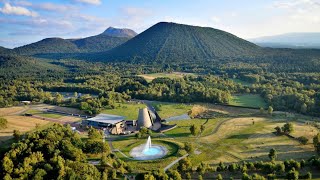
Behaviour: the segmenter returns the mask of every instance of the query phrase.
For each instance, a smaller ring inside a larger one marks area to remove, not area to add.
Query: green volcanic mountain
[[[122,29],[111,27],[110,27],[102,33],[103,35],[115,37],[123,37],[132,38],[136,36],[137,34],[136,32],[130,29]]]
[[[23,56],[4,54],[0,54],[0,79],[5,79],[15,77],[28,77],[32,76],[36,77],[45,76],[54,76],[65,72],[65,69],[63,67],[49,63],[49,61],[45,60],[40,60],[35,58]]]
[[[240,57],[248,55],[252,56],[262,50],[259,46],[237,37],[229,33],[219,30],[213,28],[192,26],[173,23],[160,22],[123,44],[107,52],[91,55],[89,59],[111,61],[118,61],[116,60],[135,62],[161,62],[184,61],[207,60],[215,59],[217,57]]]
[[[13,49],[14,52],[21,55],[32,55],[46,53],[65,53],[76,52],[80,52],[80,51],[75,44],[68,40],[60,38],[47,38],[40,41]]]
[[[0,54],[5,53],[9,53],[10,51],[11,50],[4,47],[0,46]]]
[[[76,53],[86,53],[106,51],[115,47],[127,41],[136,35],[134,31],[127,29],[123,29],[109,28],[101,34],[94,36],[84,38],[80,39],[73,39],[51,38],[47,38],[37,42],[16,48],[12,51],[20,55],[26,55],[49,54],[53,54]]]

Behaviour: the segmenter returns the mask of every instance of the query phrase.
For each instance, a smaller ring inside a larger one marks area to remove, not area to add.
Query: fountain
[[[143,151],[149,151],[149,149],[150,149],[152,145],[151,144],[151,137],[149,136],[146,143]]]
[[[152,145],[151,141],[151,137],[149,136],[146,143],[136,147],[131,150],[130,154],[134,159],[139,160],[151,160],[160,158],[164,157],[167,153],[168,152],[166,148],[164,146],[158,145]]]

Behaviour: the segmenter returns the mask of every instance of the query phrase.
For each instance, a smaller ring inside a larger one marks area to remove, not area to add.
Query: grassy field
[[[11,138],[12,138],[13,132],[13,130],[18,130],[21,132],[27,132],[34,129],[36,126],[36,124],[39,124],[41,127],[50,123],[49,121],[45,121],[37,119],[31,117],[19,116],[4,116],[5,120],[6,118],[8,122],[7,128],[0,130],[0,142],[3,141],[7,140]]]
[[[165,132],[166,135],[170,137],[192,137],[191,133],[190,132],[190,126],[194,124],[195,125],[199,126],[203,125],[205,126],[205,130],[202,132],[201,136],[204,136],[210,134],[218,122],[222,121],[224,119],[207,119],[209,120],[203,119],[192,119],[188,120],[183,120],[171,121],[167,124],[177,124],[177,127],[171,131]]]
[[[125,119],[128,120],[136,120],[138,117],[138,112],[140,108],[144,108],[147,106],[143,104],[133,103],[126,103],[118,104],[120,103],[116,104],[116,108],[114,109],[107,109],[102,111],[102,113],[110,114],[114,115],[125,116]]]
[[[267,155],[272,147],[278,151],[278,160],[311,158],[315,153],[311,144],[306,145],[302,145],[297,141],[284,136],[277,136],[273,133],[276,126],[283,124],[282,120],[277,120],[270,118],[262,118],[252,117],[248,118],[236,118],[229,120],[221,126],[215,134],[198,139],[197,145],[202,152],[206,155],[196,157],[196,162],[202,161],[206,161],[209,163],[216,164],[220,162],[257,161],[263,160],[265,161],[269,160]],[[300,127],[296,129],[296,133],[300,136],[308,136],[310,128],[309,126],[303,126],[298,123],[293,124]],[[319,131],[314,129],[314,135]],[[312,135],[309,135],[310,138]]]
[[[258,95],[245,94],[243,95],[236,95],[232,97],[231,102],[228,103],[231,105],[239,106],[252,107],[259,108],[261,107],[266,108],[267,106],[266,102],[263,99],[263,98]]]
[[[174,78],[182,78],[182,77],[187,75],[194,76],[197,74],[191,73],[175,72],[171,72],[173,73],[159,73],[147,74],[139,75],[139,76],[144,78],[149,82],[151,82],[153,79],[161,77]]]
[[[168,118],[173,116],[177,116],[181,115],[189,113],[187,112],[192,109],[193,105],[182,104],[168,103],[157,102],[153,102],[152,105],[153,106],[155,107],[159,115],[162,119]]]
[[[46,112],[37,110],[35,109],[30,109],[25,112],[26,113],[30,113],[28,114],[36,115],[41,117],[48,118],[58,119],[63,117],[63,116],[59,114],[51,113]]]
[[[11,115],[20,114],[18,113],[22,112],[27,109],[27,108],[23,106],[19,106],[17,107],[1,108],[0,109],[0,116],[4,116]]]

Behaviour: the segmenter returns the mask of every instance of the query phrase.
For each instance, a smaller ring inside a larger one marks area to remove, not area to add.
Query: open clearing
[[[138,119],[138,113],[139,109],[144,108],[147,106],[144,104],[139,103],[135,102],[130,102],[132,103],[117,103],[115,109],[107,109],[102,111],[102,113],[110,114],[115,115],[124,116],[126,120],[134,120]]]
[[[177,116],[181,115],[186,114],[192,109],[193,105],[182,104],[170,103],[156,102],[152,102],[152,106],[155,107],[156,110],[159,115],[162,119],[165,119],[173,116]]]
[[[80,117],[66,116],[59,114],[46,112],[47,109],[53,109],[58,111],[62,111],[70,113],[77,113],[82,112],[76,109],[43,104],[37,105],[30,105],[13,107],[5,108],[0,108],[0,116],[8,120],[7,128],[0,130],[0,144],[7,143],[4,141],[11,139],[13,134],[13,130],[18,130],[22,133],[27,132],[34,130],[38,124],[40,128],[49,125],[54,123],[49,121],[52,119],[57,120],[53,122],[70,123],[75,122],[80,120]],[[32,116],[24,116],[25,112],[34,115]]]
[[[231,105],[247,107],[261,108],[260,107],[266,108],[267,106],[266,102],[265,102],[261,96],[257,95],[248,94],[244,94],[242,95],[234,95],[229,103]]]
[[[199,138],[197,142],[200,150],[202,150],[207,155],[201,158],[201,155],[197,157],[197,161],[205,161],[209,163],[216,164],[221,161],[223,162],[252,161],[269,160],[268,155],[270,149],[275,148],[278,152],[278,160],[295,159],[304,159],[309,158],[315,154],[312,144],[305,145],[301,145],[297,140],[289,138],[286,136],[277,136],[273,133],[276,126],[281,126],[285,123],[271,118],[249,117],[247,118],[236,118],[226,121],[215,134],[208,136]],[[303,126],[294,122],[296,133],[300,136],[306,136],[310,138],[314,135],[318,133],[317,129],[313,128],[313,134],[309,134],[310,126]]]
[[[20,116],[4,116],[5,120],[6,118],[8,122],[7,128],[0,130],[0,141],[4,141],[9,139],[12,138],[13,132],[13,130],[18,130],[21,132],[27,132],[34,129],[38,123],[41,127],[42,126],[49,124],[51,122],[47,121],[41,120],[30,117]]]
[[[153,79],[161,77],[174,78],[181,78],[188,75],[191,76],[196,76],[196,74],[192,73],[177,72],[174,72],[170,73],[157,73],[149,74],[137,75],[144,78],[145,78],[147,82],[151,82]]]
[[[5,108],[0,108],[0,116],[4,116],[11,115],[19,114],[24,111],[27,110],[27,107],[21,106],[17,107],[13,107]]]

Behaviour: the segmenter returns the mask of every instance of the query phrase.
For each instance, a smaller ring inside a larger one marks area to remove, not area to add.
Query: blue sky
[[[0,0],[0,46],[12,48],[40,40],[47,37],[77,38],[95,35],[100,33],[110,26],[122,28],[129,28],[134,30],[139,33],[143,31],[157,22],[164,21],[203,26],[207,26],[224,30],[246,39],[251,38],[293,32],[320,32],[320,0],[208,0]]]

